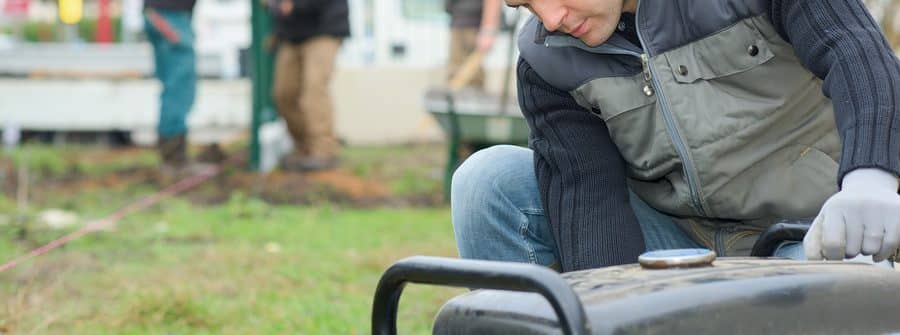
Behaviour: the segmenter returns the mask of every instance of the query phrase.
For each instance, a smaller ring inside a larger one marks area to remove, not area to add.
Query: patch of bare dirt
[[[403,177],[403,172],[379,168],[386,166],[400,166],[404,164],[386,164],[379,162],[373,163],[375,173],[369,173],[364,177],[353,173],[348,166],[332,170],[306,173],[277,171],[266,174],[244,170],[244,160],[239,158],[216,177],[180,195],[200,204],[217,204],[227,201],[234,192],[241,192],[277,204],[312,204],[329,202],[351,206],[366,207],[383,205],[398,206],[425,206],[439,204],[441,200],[440,194],[411,194],[400,196],[392,194],[388,184],[392,178]],[[148,148],[126,148],[122,149],[91,151],[83,155],[72,155],[67,169],[55,175],[35,170],[29,181],[30,199],[39,201],[51,193],[76,195],[83,192],[128,191],[130,187],[150,185],[161,190],[165,185],[158,184],[158,169],[154,166],[128,166],[100,175],[89,175],[76,168],[79,160],[87,160],[95,164],[115,164],[131,160],[140,155],[146,155]],[[18,181],[16,168],[10,159],[0,159],[0,191],[9,196],[15,197]],[[401,161],[405,157],[390,157]],[[412,151],[411,156],[421,156]]]
[[[282,172],[278,171],[263,175],[254,172],[240,171],[229,173],[215,183],[220,194],[229,194],[233,191],[243,191],[259,197],[268,202],[280,204],[309,204],[324,201],[334,202],[352,205],[369,206],[385,202],[390,196],[386,186],[379,182],[362,178],[341,170],[310,173]],[[208,189],[190,193],[190,197],[206,195],[206,199],[209,200],[209,190]]]
[[[341,170],[332,170],[328,171],[316,172],[307,174],[308,178],[318,184],[329,186],[353,199],[361,200],[368,198],[380,198],[388,195],[388,190],[386,186],[378,182],[371,180],[366,180]]]

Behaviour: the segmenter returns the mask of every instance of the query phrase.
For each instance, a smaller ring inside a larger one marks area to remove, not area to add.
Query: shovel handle
[[[485,53],[481,51],[475,51],[467,57],[463,64],[459,68],[458,70],[450,80],[449,87],[451,91],[456,91],[464,87],[472,80],[479,69],[485,57]]]

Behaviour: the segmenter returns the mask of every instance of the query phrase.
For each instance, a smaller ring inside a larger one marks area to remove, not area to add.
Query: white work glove
[[[891,256],[900,245],[900,195],[898,195],[898,181],[896,176],[883,170],[874,168],[852,170],[842,180],[842,190],[827,200],[803,241],[805,254],[809,260],[841,260],[861,255],[872,255],[875,262],[879,262]]]

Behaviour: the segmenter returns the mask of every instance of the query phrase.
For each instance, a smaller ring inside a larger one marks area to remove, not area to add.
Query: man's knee
[[[477,152],[469,157],[454,173],[451,185],[451,206],[454,228],[460,238],[488,234],[492,231],[505,230],[505,227],[498,227],[493,225],[513,224],[505,216],[516,213],[522,208],[533,207],[528,200],[533,194],[516,194],[524,192],[521,185],[534,183],[532,151],[521,147],[506,145],[498,145]]]
[[[534,244],[524,240],[523,228],[530,224],[531,215],[538,215],[540,211],[540,204],[533,164],[533,151],[518,146],[500,145],[481,150],[469,157],[454,173],[451,190],[451,203],[452,219],[460,255],[465,258],[534,262]]]
[[[452,201],[463,201],[468,199],[497,196],[504,191],[504,186],[511,183],[518,183],[519,175],[518,171],[524,169],[534,169],[531,165],[532,154],[530,150],[520,147],[509,145],[498,145],[478,151],[465,160],[454,172],[451,185]]]

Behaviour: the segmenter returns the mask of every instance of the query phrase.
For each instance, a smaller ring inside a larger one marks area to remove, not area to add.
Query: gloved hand
[[[900,245],[900,195],[898,195],[898,179],[892,174],[881,169],[868,168],[854,170],[847,174],[842,181],[842,190],[827,200],[803,241],[805,254],[809,260],[841,260],[859,255],[873,255],[874,262],[879,262],[891,256]]]

